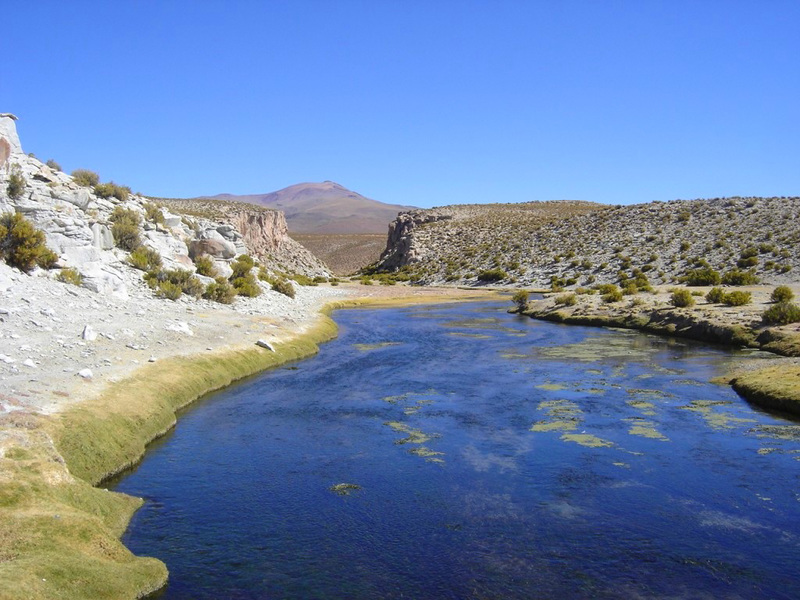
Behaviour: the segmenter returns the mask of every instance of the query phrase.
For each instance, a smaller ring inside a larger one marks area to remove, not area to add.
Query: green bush
[[[478,281],[487,282],[495,282],[504,280],[508,277],[507,273],[503,269],[495,268],[497,269],[485,270],[481,271],[478,275]]]
[[[133,251],[141,245],[141,239],[139,233],[140,218],[138,213],[131,209],[127,209],[117,206],[114,210],[110,218],[112,222],[112,232],[116,245],[121,248],[128,251]]]
[[[719,287],[714,287],[706,294],[705,298],[708,302],[713,303],[722,303],[725,295],[723,288]]]
[[[690,270],[684,276],[685,283],[689,286],[695,286],[718,285],[721,281],[721,276],[717,271],[710,267],[706,266],[706,267]]]
[[[157,270],[161,268],[162,264],[162,260],[160,254],[155,250],[144,246],[140,246],[133,250],[128,257],[128,262],[134,267],[140,270],[145,271]]]
[[[670,300],[671,304],[676,307],[692,307],[695,303],[694,297],[688,289],[677,289],[672,292]]]
[[[742,271],[738,269],[734,269],[727,272],[722,276],[721,283],[728,285],[739,286],[756,284],[759,280],[753,271]]]
[[[749,304],[751,301],[751,293],[737,290],[724,294],[723,303],[729,306],[741,306]]]
[[[82,276],[80,272],[73,268],[63,268],[57,276],[57,280],[61,282],[78,286],[81,286],[83,282]]]
[[[235,278],[232,282],[233,287],[235,288],[238,295],[249,297],[255,297],[261,294],[261,289],[254,275],[248,272],[246,275]]]
[[[291,279],[300,285],[305,286],[317,286],[318,282],[302,274],[296,273],[291,275]],[[387,283],[385,283],[390,276],[389,274],[382,274],[377,277],[382,284],[387,285]]]
[[[54,265],[57,259],[57,255],[46,246],[44,233],[38,229],[20,213],[8,213],[0,215],[0,258],[10,265],[28,273],[37,265],[48,270]]]
[[[164,216],[160,206],[156,204],[152,203],[144,203],[145,214],[145,218],[152,223],[161,224],[165,222]]]
[[[634,281],[628,280],[622,290],[623,295],[636,295],[639,290],[637,286]]]
[[[182,294],[182,290],[181,286],[170,281],[159,281],[156,288],[156,294],[158,297],[173,300],[177,300]]]
[[[783,302],[787,302],[791,301],[794,297],[794,292],[787,286],[783,285],[775,288],[771,294],[771,298],[772,302],[778,303]]]
[[[800,322],[800,307],[791,302],[778,302],[770,307],[762,313],[762,319],[765,323],[782,325],[791,323]]]
[[[279,279],[272,284],[272,290],[280,293],[290,298],[295,298],[295,291],[292,283],[287,280],[283,279]]]
[[[203,294],[203,298],[225,304],[231,304],[236,296],[236,289],[223,277],[217,277],[215,282],[209,283]]]
[[[758,258],[755,256],[744,258],[740,258],[737,262],[737,267],[742,268],[749,268],[758,265]]]
[[[529,292],[526,290],[519,290],[511,298],[512,302],[516,305],[519,310],[525,310],[527,307],[529,299]]]
[[[555,302],[557,305],[572,306],[577,305],[577,294],[573,293],[559,295],[555,298]]]
[[[232,282],[237,279],[245,277],[248,275],[255,264],[254,260],[249,256],[244,254],[237,257],[230,265],[234,273],[228,278]]]
[[[596,286],[595,285],[595,289],[602,295],[614,293],[620,290],[616,284],[601,284]]]
[[[608,304],[618,302],[623,299],[623,294],[621,290],[614,284],[613,289],[611,289],[602,295],[602,301]]]
[[[196,272],[200,275],[211,277],[216,277],[217,275],[216,269],[212,258],[207,255],[200,255],[195,257],[194,262],[196,268]]]
[[[62,167],[52,158],[47,160],[45,164],[50,168],[56,171],[62,171]]]
[[[193,275],[192,271],[181,269],[159,270],[158,271],[152,270],[145,274],[145,280],[151,288],[156,290],[158,295],[165,297],[169,297],[158,292],[164,288],[172,294],[173,286],[178,286],[181,292],[185,293],[194,297],[198,298],[203,294],[205,287],[199,279]],[[171,284],[165,288],[164,283]]]
[[[7,187],[7,194],[12,199],[19,199],[24,192],[27,183],[22,173],[21,167],[17,164],[15,164],[10,167],[9,179]]]
[[[94,193],[101,198],[108,198],[113,197],[123,202],[127,200],[131,191],[129,187],[116,185],[113,181],[106,183],[99,183],[94,186]]]
[[[99,175],[95,172],[84,169],[76,169],[71,174],[76,184],[85,187],[92,187],[99,184]]]

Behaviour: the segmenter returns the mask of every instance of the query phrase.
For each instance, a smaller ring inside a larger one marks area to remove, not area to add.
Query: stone
[[[217,240],[213,239],[202,239],[190,241],[188,250],[189,256],[193,259],[200,255],[206,254],[214,258],[231,259],[236,256],[236,247],[234,243],[221,239]]]
[[[85,368],[79,371],[78,371],[77,375],[84,379],[92,379],[93,377],[93,373],[90,368]]]
[[[108,226],[98,223],[96,223],[91,226],[92,236],[92,245],[99,250],[109,250],[114,248],[114,238],[111,230]]]
[[[263,339],[259,339],[256,343],[257,346],[267,349],[273,352],[275,352],[275,348],[273,346],[270,342]]]
[[[186,335],[193,336],[194,334],[190,327],[189,327],[188,323],[181,321],[176,321],[173,323],[171,323],[165,326],[165,330],[181,333]]]
[[[32,368],[37,368],[37,367],[33,360],[29,358],[25,360],[21,363],[25,366]]]
[[[97,333],[91,325],[86,325],[83,330],[81,335],[82,339],[89,341],[95,341],[99,335]]]

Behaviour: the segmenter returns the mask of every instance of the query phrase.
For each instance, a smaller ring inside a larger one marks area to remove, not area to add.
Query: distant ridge
[[[290,233],[297,234],[386,234],[390,222],[394,220],[398,213],[415,209],[413,206],[387,204],[368,198],[332,181],[327,181],[320,183],[300,183],[271,193],[247,195],[220,194],[204,198],[248,203],[284,211]]]

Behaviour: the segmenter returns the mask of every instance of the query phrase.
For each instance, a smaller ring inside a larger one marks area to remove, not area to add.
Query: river
[[[469,303],[435,306],[335,312],[341,335],[312,358],[250,379],[201,400],[181,416],[175,431],[151,447],[141,465],[116,483],[115,490],[147,498],[122,540],[137,554],[159,557],[170,569],[170,583],[161,597],[170,599],[355,598],[419,599],[642,598],[800,598],[800,425],[752,408],[727,386],[708,383],[735,359],[759,360],[761,355],[627,331],[559,325],[507,314],[503,303]]]

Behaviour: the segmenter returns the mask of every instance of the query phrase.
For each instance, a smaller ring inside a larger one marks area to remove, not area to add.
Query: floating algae
[[[413,428],[404,423],[396,421],[391,421],[384,423],[399,433],[403,433],[407,434],[407,437],[396,440],[394,444],[423,444],[439,436],[437,435],[427,434],[418,429]]]
[[[561,418],[568,417],[578,417],[583,414],[578,405],[571,401],[563,399],[543,401],[538,404],[538,410],[544,411],[548,416]]]
[[[419,447],[410,449],[408,453],[424,458],[428,462],[433,462],[442,464],[446,461],[437,457],[445,455],[441,452],[434,451],[424,446]]]
[[[756,422],[752,419],[736,417],[727,412],[716,412],[715,407],[732,404],[728,401],[694,400],[689,405],[680,407],[681,409],[699,413],[712,429],[728,429],[737,424]]]
[[[587,362],[599,362],[604,360],[621,359],[627,361],[649,362],[649,357],[657,351],[649,346],[642,348],[635,347],[630,338],[623,335],[597,337],[591,336],[580,342],[555,346],[550,346],[538,349],[539,357],[554,359]]]
[[[753,428],[748,431],[754,433],[759,437],[763,438],[765,437],[793,441],[800,441],[800,426],[792,425],[762,425],[757,427]]]
[[[617,467],[630,469],[630,465],[628,463],[620,462],[613,462],[612,464]]]
[[[574,419],[565,420],[539,421],[533,424],[530,428],[531,431],[543,432],[552,431],[574,431],[578,426],[580,420]]]
[[[627,421],[632,423],[628,433],[632,435],[653,439],[657,439],[663,441],[669,441],[669,438],[668,438],[656,430],[654,425],[652,422],[635,418],[627,419]]]
[[[490,339],[491,336],[484,334],[473,333],[459,332],[448,332],[447,335],[459,337],[464,337],[478,339]]]
[[[399,345],[401,342],[381,342],[379,343],[359,343],[354,345],[357,349],[363,352],[369,351],[391,346]]]
[[[767,455],[777,451],[779,449],[772,447],[768,447],[764,448],[759,448],[756,452],[760,455]]]
[[[500,357],[507,359],[520,359],[531,358],[531,356],[525,354],[509,352],[504,352],[506,353],[501,353]]]
[[[549,391],[557,391],[566,389],[566,385],[555,383],[547,383],[535,386],[536,388]]]
[[[654,409],[655,405],[651,403],[644,400],[629,400],[625,403],[638,410],[643,414],[647,416],[653,416],[657,414]]]
[[[328,490],[341,496],[346,496],[351,494],[354,492],[362,489],[360,485],[351,483],[341,483],[333,485]]]
[[[604,447],[612,447],[613,443],[609,441],[590,434],[581,433],[581,434],[564,433],[560,436],[562,440],[567,441],[574,442],[583,446],[595,448]]]

